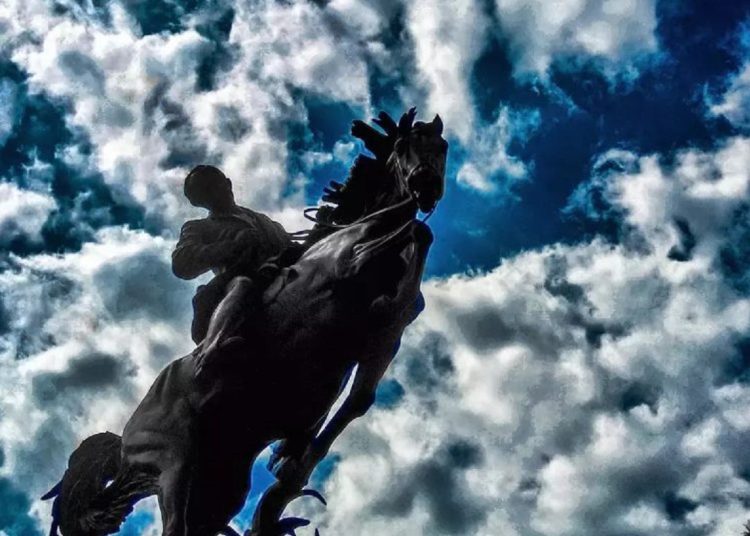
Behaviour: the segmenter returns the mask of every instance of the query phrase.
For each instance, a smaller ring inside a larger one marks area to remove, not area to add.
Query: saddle
[[[304,245],[293,242],[279,254],[271,257],[255,270],[248,269],[247,265],[242,264],[233,266],[212,278],[207,284],[198,286],[192,301],[193,313],[193,319],[191,327],[191,337],[197,345],[205,338],[212,314],[226,294],[227,285],[236,277],[243,276],[252,279],[255,292],[253,298],[257,298],[277,276],[282,269],[292,265],[299,259],[306,249]]]

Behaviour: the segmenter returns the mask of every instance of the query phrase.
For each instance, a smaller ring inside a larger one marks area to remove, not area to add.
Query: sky
[[[199,281],[183,282],[170,273],[170,253],[182,222],[202,215],[182,197],[183,176],[196,163],[216,164],[232,178],[239,203],[268,214],[292,231],[306,227],[301,210],[316,203],[327,180],[342,179],[362,146],[348,134],[350,122],[385,111],[396,116],[413,105],[425,121],[440,113],[450,145],[446,195],[430,221],[435,235],[423,286],[427,309],[408,331],[371,411],[345,431],[313,479],[330,504],[299,501],[290,511],[307,517],[322,534],[529,536],[739,535],[750,516],[750,179],[750,1],[671,0],[285,0],[4,0],[0,4],[0,536],[46,535],[50,505],[37,499],[63,474],[68,455],[84,437],[103,430],[118,432],[162,366],[189,351],[190,298]],[[154,500],[142,502],[121,534],[160,534]],[[260,464],[253,470],[254,490],[234,527],[245,528],[260,489],[271,480]]]

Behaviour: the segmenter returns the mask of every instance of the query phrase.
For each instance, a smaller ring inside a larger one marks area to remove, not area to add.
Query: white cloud
[[[479,2],[471,1],[457,3],[443,0],[420,0],[408,3],[406,24],[414,45],[418,80],[426,87],[428,96],[427,103],[431,111],[440,113],[449,132],[458,137],[463,143],[467,142],[473,130],[475,118],[474,105],[470,90],[471,69],[486,44],[486,33],[489,22]]]
[[[29,72],[32,91],[66,99],[73,106],[67,122],[87,134],[95,147],[92,156],[78,163],[89,171],[100,171],[115,195],[143,206],[149,219],[173,229],[192,212],[182,198],[181,182],[190,166],[200,162],[217,163],[235,182],[235,192],[242,203],[285,217],[287,207],[303,204],[302,190],[306,182],[287,171],[289,123],[306,123],[305,106],[294,96],[296,88],[367,110],[369,106],[367,51],[355,38],[329,31],[329,16],[316,6],[302,1],[283,4],[269,1],[237,6],[227,44],[232,50],[232,62],[217,74],[214,89],[196,92],[198,68],[217,46],[193,29],[208,15],[199,13],[191,18],[183,31],[142,36],[135,23],[119,3],[109,4],[112,21],[110,28],[75,10],[76,16],[53,15],[43,2],[11,2],[0,13],[9,26],[14,60]]]
[[[714,115],[721,115],[725,117],[734,125],[741,128],[745,128],[750,127],[750,62],[746,62],[740,70],[740,71],[730,78],[729,85],[726,91],[722,96],[720,102],[714,103],[709,102],[710,112]]]
[[[503,34],[509,38],[516,72],[520,74],[536,74],[544,77],[551,64],[559,60],[587,61],[592,59],[601,62],[605,71],[614,73],[631,70],[639,58],[657,50],[655,1],[650,0],[561,0],[552,2],[543,0],[495,0],[496,16]]]
[[[410,331],[389,375],[403,385],[407,393],[396,409],[375,409],[345,433],[334,448],[342,457],[325,489],[330,505],[327,512],[297,507],[320,524],[322,533],[351,530],[375,534],[633,534],[739,534],[749,515],[745,449],[750,403],[747,386],[725,371],[737,357],[736,343],[750,332],[750,300],[721,275],[719,265],[730,227],[750,223],[737,220],[738,209],[750,200],[746,160],[750,140],[737,137],[713,152],[683,151],[673,166],[660,165],[659,158],[632,156],[630,169],[608,175],[605,185],[609,201],[624,213],[629,231],[640,239],[617,246],[598,240],[571,246],[559,245],[517,255],[486,274],[429,281],[424,288],[428,307]],[[668,257],[679,238],[674,229],[674,218],[684,218],[695,237],[695,247],[680,261]]]
[[[40,233],[44,224],[51,213],[56,209],[57,205],[51,194],[22,189],[11,183],[0,183],[0,245],[6,244],[17,238],[22,237],[35,242],[41,240]]]
[[[468,144],[471,149],[458,171],[456,179],[459,184],[487,195],[497,195],[512,196],[513,189],[519,181],[526,179],[528,175],[528,167],[523,161],[508,154],[508,146],[514,139],[524,139],[530,130],[538,125],[538,113],[513,113],[506,108],[501,108],[494,123],[482,127],[474,131]]]
[[[6,324],[0,336],[0,439],[5,457],[2,474],[9,477],[31,497],[38,497],[58,479],[64,470],[69,453],[86,436],[103,430],[120,431],[133,408],[165,363],[189,351],[190,290],[193,285],[180,281],[171,274],[169,252],[173,243],[144,233],[111,228],[98,232],[95,242],[86,243],[79,252],[62,255],[36,255],[23,258],[11,256],[5,270],[0,273],[0,304]],[[49,504],[36,503],[34,510],[43,525],[48,522]]]

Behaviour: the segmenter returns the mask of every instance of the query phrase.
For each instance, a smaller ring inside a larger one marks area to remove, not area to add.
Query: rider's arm
[[[184,279],[192,279],[214,268],[225,266],[235,261],[238,257],[243,248],[247,247],[250,241],[242,232],[232,235],[222,231],[216,226],[205,220],[187,221],[182,227],[179,240],[172,254],[172,271],[178,277]]]

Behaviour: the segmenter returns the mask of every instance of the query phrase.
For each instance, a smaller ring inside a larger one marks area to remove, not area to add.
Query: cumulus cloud
[[[429,281],[424,288],[428,307],[411,330],[389,376],[405,390],[398,403],[381,406],[351,428],[335,446],[339,460],[325,489],[331,505],[326,514],[309,510],[325,531],[340,533],[355,525],[362,533],[383,534],[675,534],[739,534],[750,512],[746,506],[750,490],[744,444],[748,440],[750,400],[743,346],[750,331],[750,300],[724,273],[726,240],[731,228],[750,226],[744,208],[750,199],[747,170],[750,140],[736,137],[712,152],[682,151],[671,166],[654,156],[627,155],[627,167],[599,169],[595,177],[609,204],[623,216],[623,232],[632,237],[616,245],[599,239],[577,245],[557,245],[511,257],[489,273]],[[679,259],[670,253],[682,240],[674,221],[683,221],[695,238],[694,249]]]
[[[730,78],[728,87],[722,96],[719,102],[709,103],[709,110],[714,115],[720,115],[725,117],[734,125],[741,128],[746,128],[750,126],[750,62],[746,62],[739,71]]]
[[[40,233],[51,212],[56,208],[56,201],[49,193],[41,193],[29,190],[24,190],[11,183],[0,183],[0,246],[6,245],[13,240],[20,238],[25,238],[32,241],[39,241]]]
[[[418,76],[427,89],[429,110],[438,111],[444,119],[447,128],[463,142],[467,142],[473,130],[474,116],[474,107],[469,89],[471,70],[485,45],[485,35],[489,22],[480,3],[472,1],[456,3],[439,0],[420,0],[409,3],[406,23],[413,42]]]
[[[606,71],[613,73],[632,70],[638,59],[657,50],[655,1],[651,0],[565,0],[557,2],[546,2],[542,0],[495,0],[496,17],[503,34],[509,39],[517,74],[535,74],[545,76],[550,66],[556,61],[570,60],[574,62],[598,61]]]
[[[58,479],[65,467],[71,450],[88,434],[105,430],[120,431],[133,407],[145,392],[157,372],[170,360],[189,351],[190,285],[171,275],[169,250],[172,243],[145,233],[112,228],[99,231],[94,242],[87,243],[79,252],[62,255],[36,255],[22,258],[11,255],[0,273],[0,381],[0,411],[4,415],[0,425],[0,443],[5,454],[2,474],[30,497],[38,497]],[[49,506],[36,503],[31,510],[46,521]]]
[[[470,144],[471,150],[457,172],[456,180],[461,185],[487,195],[512,197],[514,188],[519,181],[528,178],[528,167],[523,161],[508,154],[508,147],[512,141],[523,139],[538,123],[538,113],[513,113],[506,108],[498,110],[495,122],[473,132]]]
[[[145,16],[129,2],[54,4],[40,0],[10,0],[0,5],[0,53],[20,68],[17,78],[0,78],[0,147],[18,130],[22,96],[43,97],[59,114],[68,134],[0,186],[0,246],[19,239],[34,242],[62,203],[50,153],[82,177],[101,176],[114,204],[142,209],[149,232],[105,227],[75,251],[62,254],[4,255],[0,261],[0,496],[0,531],[28,534],[49,520],[49,505],[33,501],[58,478],[73,447],[86,435],[108,429],[117,433],[163,364],[189,350],[190,285],[173,278],[169,269],[170,234],[195,213],[182,199],[181,181],[192,164],[209,161],[232,177],[239,202],[269,212],[291,229],[300,228],[308,178],[289,169],[292,129],[309,124],[308,98],[345,105],[357,112],[371,113],[373,77],[395,83],[392,107],[417,104],[444,117],[448,135],[463,149],[458,184],[487,195],[508,196],[533,168],[510,155],[508,147],[538,126],[538,116],[497,102],[494,118],[480,118],[470,84],[474,67],[495,33],[510,46],[515,73],[544,76],[553,64],[577,65],[591,60],[607,73],[633,73],[641,57],[656,51],[654,3],[648,0],[484,2],[334,0],[330,2],[198,2],[193,12],[168,1],[163,20]],[[595,174],[571,199],[570,210],[624,221],[621,246],[597,240],[573,246],[558,245],[512,257],[491,272],[430,281],[425,287],[429,308],[407,336],[378,409],[348,431],[336,447],[341,456],[326,484],[330,510],[309,512],[327,532],[386,534],[733,534],[747,516],[748,475],[743,448],[749,427],[746,353],[748,272],[747,139],[736,138],[714,152],[682,151],[673,162],[623,151],[605,153],[595,165]],[[349,139],[336,142],[331,155],[314,146],[300,158],[308,170],[335,161],[348,164],[357,148]],[[715,110],[741,126],[745,71],[741,71]],[[70,184],[71,225],[80,225],[87,194]]]
[[[173,228],[188,215],[181,198],[181,181],[188,169],[201,161],[217,164],[235,179],[235,191],[241,202],[285,216],[285,207],[303,204],[304,180],[288,173],[288,125],[306,123],[306,110],[294,95],[299,89],[363,109],[369,108],[367,50],[354,38],[328,30],[331,19],[318,6],[305,2],[287,3],[263,2],[250,6],[222,7],[230,16],[229,30],[216,41],[200,31],[202,22],[211,24],[213,13],[198,12],[177,32],[142,35],[130,13],[118,3],[109,4],[109,25],[80,13],[78,17],[47,11],[46,3],[10,3],[3,11],[12,41],[18,42],[11,57],[29,73],[31,88],[70,103],[69,125],[83,129],[93,144],[93,153],[76,161],[80,169],[100,171],[115,195],[143,206],[152,223]],[[218,61],[214,56],[219,46],[233,50],[222,68],[216,69],[208,87],[200,90],[206,62]],[[0,133],[5,129],[7,110],[0,125]],[[13,88],[2,85],[5,94]]]

